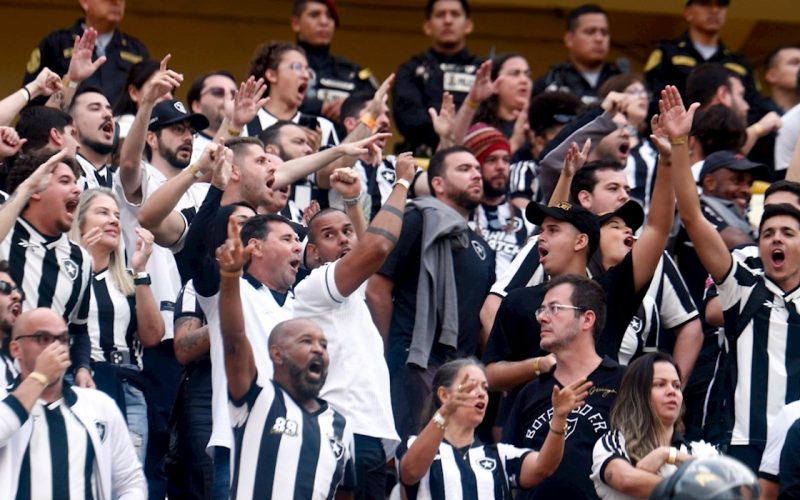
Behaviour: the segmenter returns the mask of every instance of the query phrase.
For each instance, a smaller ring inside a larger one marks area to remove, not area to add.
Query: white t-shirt
[[[776,171],[786,170],[787,169],[800,136],[800,103],[787,111],[781,118],[782,125],[777,134],[774,150],[774,166]]]
[[[796,401],[785,406],[776,416],[767,430],[767,440],[766,447],[762,456],[759,472],[775,476],[779,475],[780,458],[788,430],[800,416],[800,401]]]
[[[336,286],[335,275],[337,261],[313,270],[295,289],[294,318],[310,318],[318,324],[327,338],[330,361],[326,382],[319,395],[345,416],[355,433],[382,439],[387,457],[391,457],[400,441],[395,429],[390,396],[390,386],[388,369],[384,357],[384,348],[381,336],[373,322],[362,293],[363,287],[348,297],[342,296]]]

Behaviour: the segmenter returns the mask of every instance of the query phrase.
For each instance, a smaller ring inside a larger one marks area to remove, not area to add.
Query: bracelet
[[[668,459],[667,457],[666,463],[671,465],[675,465],[678,453],[678,449],[674,447],[670,447],[669,452]]]
[[[237,130],[233,128],[228,128],[227,133],[232,137],[239,137],[241,134],[241,130]]]
[[[447,427],[448,423],[446,418],[442,416],[440,412],[437,410],[434,414],[432,418],[432,420],[437,427],[441,430],[445,430]]]
[[[29,102],[31,101],[32,97],[31,93],[27,88],[23,86],[20,90],[24,92],[26,96],[26,101]]]
[[[344,205],[348,207],[350,207],[355,206],[359,204],[361,200],[361,195],[351,198],[343,198]]]
[[[474,110],[476,110],[479,108],[480,104],[469,97],[467,97],[464,102],[465,105]]]
[[[68,88],[72,89],[76,89],[77,88],[79,84],[77,82],[70,80],[68,76],[65,76],[62,81],[63,85]]]
[[[753,125],[753,128],[759,138],[764,137],[765,133],[764,128],[759,124],[757,123]]]
[[[568,429],[568,425],[566,421],[563,428],[564,429],[557,429],[553,427],[552,421],[549,422],[549,426],[550,432],[551,432],[557,435],[564,436],[565,436]]]
[[[362,123],[366,126],[371,130],[375,129],[376,125],[376,120],[372,115],[371,113],[367,112],[366,112],[361,116],[360,121]]]
[[[541,375],[540,366],[540,358],[535,356],[534,361],[534,371],[537,378]]]
[[[242,277],[243,273],[241,269],[237,271],[226,271],[220,268],[219,273],[221,277],[230,278],[237,278]]]
[[[674,138],[670,137],[670,144],[673,145],[683,145],[687,143],[688,138],[689,137],[685,135],[678,137]]]
[[[148,272],[139,272],[134,275],[133,280],[135,286],[144,285],[151,285],[151,278]]]
[[[406,190],[410,190],[411,185],[410,181],[401,178],[396,180],[393,185],[393,188],[399,185],[405,187]]]
[[[50,385],[49,382],[48,378],[43,374],[39,372],[35,371],[29,374],[28,378],[30,378],[42,384],[43,387],[46,388]]]
[[[190,171],[196,179],[200,179],[204,174],[200,170],[199,166],[196,164],[192,164],[189,168]]]

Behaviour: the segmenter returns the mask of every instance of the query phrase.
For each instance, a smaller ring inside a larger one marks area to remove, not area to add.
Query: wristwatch
[[[133,277],[134,285],[138,286],[139,285],[147,285],[147,286],[151,285],[151,279],[149,273],[145,272],[138,272]]]

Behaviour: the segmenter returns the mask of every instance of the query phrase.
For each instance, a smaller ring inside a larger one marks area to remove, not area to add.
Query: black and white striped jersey
[[[134,355],[133,343],[136,330],[135,296],[124,296],[108,269],[104,269],[93,276],[91,281],[92,285],[88,323],[88,330],[91,341],[91,352],[92,360],[96,362],[108,361],[109,353],[113,351],[128,352]]]
[[[78,152],[75,157],[80,168],[80,174],[77,180],[78,185],[82,191],[98,187],[105,187],[111,189],[113,185],[114,176],[117,170],[117,166],[106,165],[98,171],[93,164]]]

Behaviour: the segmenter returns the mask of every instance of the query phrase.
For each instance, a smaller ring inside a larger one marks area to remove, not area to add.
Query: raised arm
[[[43,68],[34,80],[26,84],[20,89],[6,97],[0,103],[0,125],[7,126],[11,125],[16,117],[28,103],[41,96],[50,96],[62,89],[62,82],[60,77],[48,68]]]
[[[398,156],[395,168],[398,180],[395,184],[389,197],[368,228],[356,246],[336,264],[335,275],[336,285],[342,295],[348,296],[356,290],[380,268],[397,243],[402,227],[405,203],[407,195],[407,186],[413,177],[417,165],[410,153],[404,153]]]
[[[364,213],[361,201],[361,180],[359,175],[353,168],[341,168],[334,171],[331,175],[330,179],[332,188],[341,196],[344,201],[344,208],[352,223],[356,235],[360,240],[364,235],[367,228],[368,220]],[[307,220],[310,220],[314,214],[310,214]],[[319,211],[317,202],[315,213]],[[310,205],[307,210],[312,208]],[[304,225],[308,225],[306,221]]]
[[[222,334],[225,363],[229,394],[233,400],[241,399],[248,391],[257,373],[252,347],[246,336],[240,291],[240,284],[243,266],[252,250],[252,246],[243,247],[237,222],[232,219],[228,223],[228,238],[224,244],[218,248],[216,253],[220,269],[220,290],[219,299],[220,329]]]
[[[475,78],[468,94],[462,105],[457,112],[452,137],[453,143],[458,145],[462,144],[469,128],[481,103],[489,98],[496,93],[501,77],[492,82],[491,77],[492,63],[489,58],[481,64],[476,72]]]
[[[438,112],[432,107],[427,110],[430,115],[434,130],[439,138],[439,142],[437,151],[455,145],[454,136],[456,112],[453,98],[450,93],[445,91],[442,97],[442,105]]]
[[[587,139],[580,151],[577,144],[572,142],[565,156],[564,163],[558,182],[550,197],[548,206],[553,206],[563,201],[569,201],[569,196],[571,183],[575,173],[578,170],[585,164],[591,145],[591,139]]]
[[[161,342],[165,332],[164,322],[150,285],[146,284],[135,284],[135,296],[137,327],[137,335],[143,347],[155,347]],[[154,237],[150,232],[138,226],[135,230],[137,237],[136,248],[131,258],[131,266],[135,274],[146,272],[146,266],[152,252]]]
[[[672,156],[673,182],[679,214],[701,262],[705,268],[717,282],[722,281],[732,267],[732,257],[722,238],[711,223],[707,221],[702,213],[696,186],[691,170],[686,135],[681,135],[682,130],[678,129],[673,130],[667,129],[672,145]],[[662,98],[675,99],[680,97],[676,88],[669,86],[662,94]],[[669,92],[671,97],[664,93]]]
[[[87,28],[81,36],[76,36],[73,46],[68,69],[64,79],[64,88],[53,94],[45,105],[67,111],[74,97],[75,92],[80,83],[92,76],[106,61],[106,56],[99,57],[96,61],[92,61],[98,32],[93,28]]]

